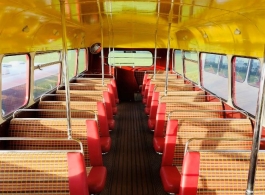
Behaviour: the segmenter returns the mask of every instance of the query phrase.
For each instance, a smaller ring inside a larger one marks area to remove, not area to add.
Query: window
[[[218,65],[220,60],[221,55],[213,54],[203,54],[205,55],[204,70],[211,73],[216,74],[218,69]]]
[[[13,112],[26,104],[28,100],[28,80],[29,70],[28,59],[28,55],[24,54],[26,55],[5,56],[2,61],[2,112],[3,116],[5,116]]]
[[[139,66],[151,66],[153,63],[153,56],[151,52],[149,51],[111,51],[108,56],[108,64],[109,64],[113,66],[134,66],[132,67]]]
[[[180,74],[183,75],[183,65],[182,54],[181,50],[176,50],[174,51],[175,55],[175,61],[174,59],[175,63],[175,71]]]
[[[227,56],[218,54],[215,54],[201,53],[202,71],[202,77],[201,82],[203,87],[208,90],[220,97],[226,100],[227,100],[228,94],[228,80],[227,75],[228,77],[228,72],[227,68],[228,68],[227,60]]]
[[[78,61],[78,72],[79,74],[86,70],[86,49],[81,49],[79,50]]]
[[[249,70],[248,79],[247,81],[249,85],[259,88],[260,82],[261,71],[260,68],[261,68],[260,66],[260,62],[256,59],[251,59],[250,62],[250,66]]]
[[[260,64],[259,60],[251,58],[241,57],[234,57],[233,62],[234,62],[233,67],[233,68],[235,72],[234,76],[233,89],[233,103],[238,107],[248,112],[253,115],[255,115],[256,111],[259,87],[260,75]]]
[[[227,57],[223,56],[222,55],[220,62],[218,70],[218,75],[219,75],[226,78],[228,77],[228,61]]]
[[[249,59],[248,58],[236,57],[235,68],[236,77],[235,77],[237,82],[241,82],[241,83],[245,81],[246,76],[247,72]]]
[[[33,93],[34,99],[38,98],[39,97],[43,94],[51,90],[56,87],[59,83],[59,76],[61,67],[61,63],[59,61],[60,57],[60,53],[58,52],[54,52],[50,53],[38,54],[35,56],[34,63],[35,68],[34,73],[34,88]]]
[[[68,50],[67,53],[67,64],[69,68],[68,70],[69,72],[69,80],[75,76],[76,76],[76,70],[77,54],[77,50]]]
[[[184,54],[185,58],[184,59],[185,73],[185,77],[196,83],[200,82],[199,81],[199,71],[198,60],[197,53],[195,52],[185,51]]]

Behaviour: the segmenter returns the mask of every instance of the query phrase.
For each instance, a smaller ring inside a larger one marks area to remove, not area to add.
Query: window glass
[[[33,93],[34,99],[38,98],[39,97],[43,94],[55,88],[59,83],[59,76],[61,67],[61,63],[56,63],[58,60],[58,58],[55,58],[56,54],[60,55],[56,52],[52,52],[54,53],[37,54],[35,57],[34,63],[35,67],[34,74],[34,88]],[[50,65],[37,67],[41,64],[46,64],[49,63]]]
[[[236,77],[236,81],[240,82],[244,82],[246,77],[248,66],[249,59],[248,58],[236,57],[235,67]]]
[[[47,53],[37,54],[34,59],[34,64],[35,66],[38,65],[44,64],[52,62],[55,62],[60,60],[60,53],[58,52],[50,52],[52,53]]]
[[[174,58],[175,64],[175,71],[180,74],[183,75],[183,65],[182,54],[181,50],[176,50],[174,51],[175,55],[175,60]]]
[[[201,81],[204,88],[210,91],[220,97],[226,100],[227,100],[228,94],[228,83],[227,72],[228,74],[227,67],[228,67],[227,62],[227,56],[223,55],[202,53],[201,55],[202,69],[202,77]],[[217,75],[217,70],[219,70],[219,71]]]
[[[28,75],[29,71],[28,60],[28,55],[16,55],[14,56],[5,56],[2,61],[2,112],[3,116],[5,116],[13,112],[26,104],[28,100],[27,88],[28,84]]]
[[[187,50],[184,54],[185,56],[184,60],[185,72],[185,77],[196,83],[200,82],[199,81],[199,71],[198,60],[197,53],[195,52],[187,52]]]
[[[80,73],[86,70],[86,49],[81,49],[79,50],[78,61],[78,73]]]
[[[75,76],[76,76],[76,71],[77,51],[75,50],[68,50],[67,53],[67,64],[69,68],[68,70],[69,72],[69,80]]]
[[[248,84],[252,86],[257,87],[259,88],[260,82],[261,71],[260,70],[261,66],[260,68],[260,62],[256,59],[251,59],[250,61],[250,65],[248,77]]]
[[[112,65],[113,66],[151,66],[153,63],[153,56],[151,52],[149,51],[111,51],[108,56],[108,64]]]
[[[254,115],[256,114],[256,110],[258,95],[259,87],[260,73],[259,68],[260,70],[260,64],[259,60],[250,58],[240,57],[235,57],[233,61],[235,62],[234,64],[235,76],[233,86],[233,101],[236,106],[244,110],[245,110],[251,114]]]
[[[221,55],[213,54],[204,54],[205,56],[204,70],[211,73],[216,74],[218,69],[218,65],[220,60]]]
[[[227,57],[223,57],[225,56],[221,57],[221,58],[218,70],[218,75],[219,75],[226,78],[228,77],[228,61]]]

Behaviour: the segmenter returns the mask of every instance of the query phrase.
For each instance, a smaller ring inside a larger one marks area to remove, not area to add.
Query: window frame
[[[78,75],[82,73],[83,73],[88,70],[88,59],[87,55],[88,57],[88,52],[87,48],[79,48],[78,51],[77,58],[77,62],[76,75]],[[80,50],[84,50],[85,51],[85,55],[84,57],[85,59],[84,58],[85,63],[84,67],[85,69],[84,70],[79,72],[79,62]]]
[[[232,72],[231,77],[232,75],[231,82],[232,80],[231,87],[231,96],[232,94],[231,101],[233,106],[239,110],[241,110],[245,112],[251,117],[255,119],[255,113],[254,115],[249,112],[246,110],[240,107],[236,104],[236,88],[235,90],[236,74],[235,69],[236,57],[246,58],[251,59],[255,59],[259,61],[260,62],[260,66],[262,66],[262,64],[259,58],[258,58],[247,56],[233,55],[231,59],[231,61],[232,69],[231,67]],[[247,72],[246,77],[243,83],[247,82],[246,83],[251,87],[255,87],[253,86],[248,84],[248,79],[249,69],[250,65],[248,64]]]
[[[199,85],[200,83],[201,74],[200,59],[200,53],[197,52],[199,51],[186,50],[182,50],[183,64],[183,73],[184,78],[188,80],[194,84]],[[188,78],[187,79],[186,73],[187,75],[187,70],[185,60],[188,60],[186,61],[197,63],[198,67],[198,83]],[[197,57],[197,61],[192,59],[186,58],[185,54],[186,52],[195,53],[196,53]]]
[[[30,73],[31,57],[30,53],[19,53],[15,54],[3,54],[0,59],[1,69],[1,74],[3,70],[2,68],[2,64],[5,57],[14,56],[25,55],[26,61],[26,68],[27,68],[26,72],[25,93],[25,99],[23,105],[17,108],[17,110],[23,108],[25,108],[28,104],[30,101]],[[3,87],[3,83],[2,81],[3,77],[2,76],[1,83],[1,114],[1,118],[5,120],[12,116],[12,115],[16,110],[15,110],[8,114],[4,115],[3,110],[3,103],[2,94],[3,90],[2,85]]]
[[[55,51],[40,52],[36,52],[36,53],[33,60],[33,66],[34,66],[33,70],[34,70],[32,75],[33,77],[33,85],[32,94],[33,100],[34,102],[38,101],[39,98],[44,94],[46,94],[52,91],[61,84],[62,74],[62,63],[61,58],[62,52],[59,50]],[[35,84],[34,86],[35,78],[35,70],[51,66],[58,64],[59,64],[59,68],[57,82],[56,86],[54,88],[47,91],[41,95],[37,97],[34,97],[34,90]],[[37,55],[48,54],[50,53],[58,53],[59,56],[59,60],[57,61],[50,62],[35,66],[35,59]]]
[[[108,53],[108,59],[111,58],[113,57],[109,57],[110,53],[120,51],[120,53],[129,53],[144,52],[149,52],[152,56],[152,60],[150,61],[152,61],[150,65],[141,66],[137,65],[132,65],[128,64],[126,65],[122,65],[122,63],[118,64],[114,65],[116,64],[110,64],[109,61],[109,60],[106,62],[110,65],[109,66],[114,67],[125,67],[140,68],[151,68],[154,64],[154,53],[152,51],[148,50],[136,50],[138,49],[134,50],[118,49],[117,50],[113,50]],[[159,57],[156,58],[159,59]]]
[[[213,92],[208,89],[205,88],[203,80],[203,73],[204,67],[203,69],[202,55],[205,54],[212,54],[219,55],[220,57],[220,59],[218,61],[217,72],[214,74],[208,71],[205,71],[208,73],[228,79],[227,85],[228,84],[229,86],[229,79],[227,75],[227,77],[223,77],[225,76],[219,74],[220,70],[220,65],[224,55],[227,59],[227,60],[229,59],[227,55],[228,54],[220,53],[214,53],[204,52],[200,52],[199,56],[200,68],[200,85],[204,91],[205,90],[207,92],[216,96],[216,98],[218,98],[225,102],[228,102],[229,98],[229,88],[226,90],[228,90],[227,99],[223,99],[225,98],[219,96]],[[228,70],[228,66],[227,67],[227,72]],[[228,65],[228,63],[226,64]]]

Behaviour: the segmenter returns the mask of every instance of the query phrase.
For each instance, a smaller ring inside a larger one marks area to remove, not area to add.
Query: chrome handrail
[[[78,143],[80,147],[80,151],[78,150],[0,150],[0,152],[4,153],[15,152],[31,152],[35,153],[46,152],[63,152],[67,151],[72,152],[80,152],[84,155],[83,145],[81,141],[79,139],[71,138],[46,138],[40,137],[42,138],[23,137],[0,137],[0,141],[23,141],[27,140],[32,141],[42,141],[40,140],[49,141],[74,141]]]
[[[186,142],[185,144],[184,157],[185,155],[188,151],[188,147],[190,143],[191,142],[195,140],[206,140],[223,141],[252,141],[252,138],[238,139],[240,138],[220,138],[212,137],[209,137],[205,138],[191,138],[187,141]],[[252,151],[250,150],[195,150],[198,151],[211,152],[211,151],[215,152],[219,151],[217,152],[224,152],[228,151],[230,152],[235,151],[239,151],[237,152],[242,151],[240,152],[245,151]],[[192,149],[191,151],[193,151]]]
[[[43,94],[42,96],[41,94],[40,101],[43,101],[42,99],[44,98],[42,97],[49,96],[67,96],[64,94]],[[99,96],[103,98],[103,96],[101,95],[94,94],[91,94],[87,95],[84,96]],[[81,96],[80,95],[82,96],[83,95],[81,94],[77,96]],[[72,98],[72,95],[71,96]]]
[[[18,114],[22,112],[33,111],[38,111],[36,112],[41,111],[56,112],[64,112],[67,110],[57,109],[20,109],[16,110],[13,114],[13,119],[16,118],[16,114]],[[78,110],[74,109],[72,110],[71,108],[71,112],[89,112],[95,115],[95,119],[97,120],[98,118],[96,112],[92,110]]]
[[[236,112],[246,115],[246,119],[250,119],[249,118],[248,114],[244,111],[238,110],[191,110],[187,109],[189,110],[174,110],[168,113],[168,120],[170,120],[171,114],[173,114],[175,112],[233,112],[238,113]],[[226,119],[239,119],[237,118],[219,118],[223,120]]]

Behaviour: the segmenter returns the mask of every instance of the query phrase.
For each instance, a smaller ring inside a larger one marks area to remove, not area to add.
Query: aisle
[[[161,157],[154,152],[152,145],[152,141],[153,133],[148,130],[147,123],[147,116],[143,113],[144,106],[139,102],[127,102],[118,104],[118,114],[116,117],[116,128],[111,132],[112,144],[111,152],[103,156],[104,165],[108,168],[108,173],[107,182],[104,191],[100,194],[105,195],[158,195],[166,195],[163,189],[159,175],[159,170],[161,162]]]

